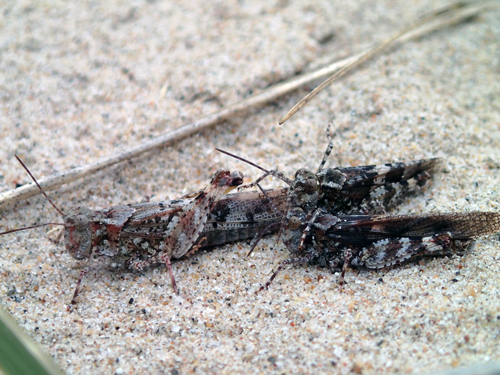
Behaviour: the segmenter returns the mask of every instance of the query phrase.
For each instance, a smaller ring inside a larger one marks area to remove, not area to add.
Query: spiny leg
[[[252,240],[251,245],[250,251],[247,254],[247,256],[250,256],[256,247],[257,245],[266,233],[270,228],[277,225],[279,223],[272,223],[268,225],[262,230],[262,231],[256,234]]]
[[[151,258],[147,260],[141,261],[135,261],[130,264],[130,267],[136,270],[140,271],[145,268],[149,267],[155,264],[159,264],[163,263],[165,264],[171,279],[171,283],[175,293],[178,294],[178,289],[176,284],[172,266],[170,261],[170,257],[166,254],[161,254]]]
[[[76,287],[71,301],[69,307],[68,305],[67,311],[71,311],[72,309],[72,305],[75,305],[76,303],[76,299],[79,293],[81,287],[81,283],[83,278],[88,272],[89,271],[88,268],[83,268],[85,269],[82,269],[78,278]]]
[[[95,259],[95,263],[87,266],[81,270],[73,296],[69,306],[68,305],[67,311],[72,311],[72,306],[76,304],[76,299],[81,289],[81,284],[84,277],[90,272],[95,271],[110,264],[111,259],[107,257],[100,257]]]
[[[275,223],[271,223],[263,229],[260,233],[256,234],[252,242],[251,248],[247,255],[248,256],[250,256],[257,245],[258,243],[266,233],[268,229],[277,224]],[[266,192],[260,185],[261,184],[256,183],[256,185],[260,190],[267,200],[275,212],[282,216],[282,221],[284,216],[278,209],[274,204]],[[280,229],[278,235],[276,243],[276,247],[278,245],[277,241],[278,242],[281,235],[283,226],[281,225],[280,224]]]
[[[280,224],[280,228],[278,232],[276,243],[276,247],[277,247],[282,234],[285,229],[285,228],[287,225],[287,214],[283,215],[282,216]],[[286,207],[290,208],[291,206],[292,208],[292,194],[288,194],[287,197]]]
[[[263,188],[257,183],[255,183],[256,185],[262,193],[266,198],[268,202],[276,213],[282,216],[283,216],[283,213],[278,209],[269,196]]]
[[[305,240],[307,236],[310,231],[312,226],[320,213],[323,213],[323,210],[319,207],[314,213],[311,218],[307,223],[307,225],[303,232],[301,237],[300,240],[299,248],[299,252],[302,251]]]

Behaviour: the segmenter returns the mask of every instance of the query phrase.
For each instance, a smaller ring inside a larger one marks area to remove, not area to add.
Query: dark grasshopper
[[[345,273],[348,267],[374,269],[379,269],[427,257],[463,255],[472,248],[471,244],[478,238],[500,232],[500,214],[495,212],[435,213],[431,214],[390,216],[386,215],[333,215],[316,211],[314,217],[307,217],[301,207],[295,207],[287,212],[288,224],[284,232],[284,241],[291,254],[291,258],[282,263],[272,277],[266,284],[267,288],[284,264],[299,263],[308,263],[330,268],[333,271],[341,271],[339,283],[343,286]]]
[[[99,211],[94,211],[84,207],[78,207],[66,215],[53,204],[40,187],[40,189],[54,207],[64,218],[64,224],[51,223],[64,226],[64,240],[66,249],[75,259],[87,262],[80,274],[71,303],[75,303],[84,276],[90,271],[105,266],[113,268],[124,268],[139,270],[157,264],[165,264],[170,276],[174,292],[178,292],[170,260],[172,258],[179,258],[200,248],[199,242],[206,239],[200,236],[211,212],[223,195],[243,182],[242,172],[230,172],[222,169],[215,172],[209,185],[191,200],[184,199],[160,202],[115,206]],[[22,162],[18,159],[37,185],[36,180]],[[21,230],[19,229],[1,233],[5,234]]]
[[[250,185],[239,187],[257,186],[260,181],[269,175],[279,178],[290,186],[287,199],[286,212],[282,217],[281,226],[283,241],[290,253],[290,258],[282,263],[262,289],[267,288],[285,264],[306,263],[327,267],[334,271],[341,270],[340,284],[343,285],[345,272],[348,267],[381,268],[427,256],[463,255],[474,239],[500,231],[500,214],[491,212],[480,212],[393,216],[380,215],[386,209],[400,202],[404,197],[425,185],[431,170],[439,163],[440,159],[429,159],[406,163],[390,163],[378,166],[366,166],[350,168],[323,168],[332,148],[331,139],[317,173],[304,169],[298,169],[293,180],[276,170],[266,170],[254,164],[249,163],[264,171],[264,175]],[[246,160],[220,150],[229,155],[250,163]]]

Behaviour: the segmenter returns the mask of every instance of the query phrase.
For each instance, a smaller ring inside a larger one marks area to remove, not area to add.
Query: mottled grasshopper
[[[395,216],[384,216],[385,209],[398,203],[404,197],[425,185],[431,170],[439,163],[440,159],[429,159],[405,163],[390,163],[378,166],[367,166],[348,168],[323,168],[332,148],[331,139],[317,173],[304,169],[298,169],[293,180],[276,170],[267,170],[238,156],[219,150],[263,170],[265,174],[250,185],[240,187],[259,186],[259,182],[270,174],[279,178],[290,186],[287,199],[286,212],[281,219],[281,230],[284,242],[291,254],[291,258],[283,262],[262,289],[267,288],[285,264],[308,263],[327,267],[333,270],[341,270],[340,284],[342,285],[347,267],[381,268],[427,256],[440,256],[465,253],[473,239],[500,231],[500,214],[491,212],[448,213],[440,214]]]
[[[85,260],[87,263],[81,271],[71,303],[74,304],[80,289],[82,279],[89,271],[105,266],[113,268],[125,268],[139,270],[155,264],[165,264],[169,273],[174,291],[178,292],[170,260],[172,258],[179,258],[200,248],[198,241],[211,212],[223,195],[243,183],[243,174],[239,172],[231,172],[221,169],[214,173],[209,185],[191,200],[184,199],[160,202],[115,206],[99,211],[94,211],[84,207],[78,207],[66,215],[42,192],[52,205],[64,217],[64,223],[48,223],[64,226],[64,238],[66,250],[77,260]],[[18,157],[20,162],[38,186],[37,181]],[[32,228],[31,227],[0,233],[5,234]]]
[[[284,241],[291,254],[291,258],[283,262],[264,287],[267,288],[284,265],[295,263],[308,263],[330,268],[333,271],[342,271],[339,282],[342,287],[346,270],[349,266],[357,268],[379,269],[427,257],[463,255],[472,248],[473,240],[500,231],[500,213],[490,212],[442,213],[391,216],[387,215],[332,215],[317,210],[312,217],[308,217],[300,207],[295,207],[287,212],[288,224],[284,232]]]

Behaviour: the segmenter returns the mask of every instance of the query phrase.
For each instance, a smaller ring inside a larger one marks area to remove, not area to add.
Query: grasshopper
[[[385,209],[398,203],[408,195],[422,188],[430,177],[429,173],[440,163],[441,159],[427,159],[405,163],[389,163],[382,165],[364,166],[348,168],[323,168],[332,149],[332,143],[328,126],[329,143],[319,167],[315,173],[303,168],[296,171],[294,180],[275,170],[267,170],[247,160],[222,150],[218,150],[263,170],[265,174],[249,185],[240,186],[239,189],[254,186],[260,187],[259,182],[271,174],[289,185],[285,214],[282,216],[280,232],[291,257],[284,261],[261,290],[268,287],[282,268],[287,264],[306,263],[328,267],[333,271],[342,270],[339,282],[343,287],[345,273],[348,267],[381,268],[427,256],[462,255],[471,248],[474,239],[500,231],[500,213],[489,212],[447,213],[420,215],[386,216]]]
[[[209,213],[214,209],[222,196],[243,183],[243,174],[238,171],[231,173],[227,170],[221,169],[215,172],[208,186],[197,194],[192,200],[184,199],[160,202],[113,206],[103,210],[97,211],[84,207],[77,207],[65,215],[48,197],[23,162],[16,157],[50,203],[63,217],[65,223],[48,223],[35,226],[48,225],[62,225],[64,229],[64,238],[65,248],[74,259],[86,261],[86,264],[80,273],[70,305],[75,305],[83,277],[89,272],[102,267],[123,268],[138,270],[157,264],[165,264],[175,293],[179,294],[170,260],[191,254],[200,248],[200,242],[205,240],[204,236],[199,239],[209,217]],[[5,234],[32,228],[28,227],[0,233]]]
[[[339,282],[342,289],[347,268],[352,267],[356,268],[379,269],[428,257],[463,255],[474,248],[474,240],[500,231],[500,214],[495,212],[466,212],[438,213],[415,215],[333,215],[316,210],[312,217],[308,217],[300,207],[295,207],[287,212],[288,224],[284,232],[285,243],[291,254],[290,259],[284,261],[262,289],[267,288],[285,264],[304,263],[326,267],[333,271],[341,271]]]

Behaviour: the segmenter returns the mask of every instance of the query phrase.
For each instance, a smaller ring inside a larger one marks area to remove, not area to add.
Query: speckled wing
[[[169,250],[174,258],[178,258],[184,255],[194,246],[199,249],[196,242],[205,227],[209,214],[215,207],[220,199],[229,191],[242,184],[244,176],[241,172],[235,171],[231,173],[228,170],[220,169],[214,173],[210,183],[184,210],[179,216],[179,221],[165,239],[165,248]]]
[[[479,237],[492,234],[500,231],[500,214],[493,212],[469,212],[467,213],[438,213],[426,215],[378,216],[361,215],[343,216],[339,217],[340,221],[327,230],[325,237],[334,242],[336,247],[343,246],[353,249],[354,256],[351,262],[352,266],[363,266],[369,268],[381,268],[408,261],[425,256],[440,256],[455,253],[464,253],[471,241]]]
[[[222,197],[208,215],[208,219],[202,232],[199,237],[206,238],[201,244],[204,248],[252,238],[258,233],[268,227],[266,233],[272,233],[278,230],[281,218],[280,211],[284,212],[288,189],[281,188],[266,191],[270,201],[261,193],[256,191],[251,191],[240,193],[228,194]],[[129,205],[135,213],[130,217],[121,232],[121,238],[142,239],[158,242],[165,237],[179,220],[178,213],[186,210],[192,202],[191,198],[166,201],[142,203]],[[273,203],[276,209],[272,208]]]
[[[266,230],[266,234],[274,232],[278,230],[283,212],[285,212],[288,191],[288,187],[280,189],[266,190],[267,197],[260,192],[254,191],[249,191],[241,193],[229,194],[220,200],[210,214],[204,229],[200,237],[204,237],[208,240],[202,244],[205,246],[214,246],[223,244],[252,238],[256,235],[261,233],[261,231]]]

